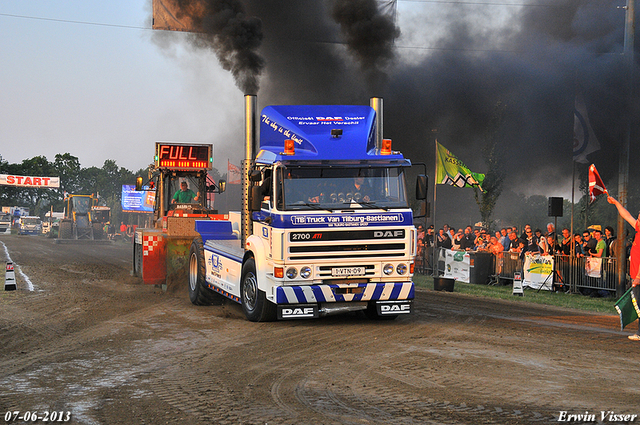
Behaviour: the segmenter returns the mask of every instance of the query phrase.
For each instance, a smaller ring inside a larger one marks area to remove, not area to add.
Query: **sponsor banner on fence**
[[[59,177],[42,177],[24,176],[16,175],[0,174],[0,185],[41,188],[59,188],[60,184],[60,180]]]
[[[602,277],[602,258],[594,257],[585,257],[585,272],[588,277],[598,278]]]
[[[541,256],[537,254],[532,255],[526,255],[524,263],[524,279],[523,286],[527,286],[534,289],[541,289],[552,290],[553,284],[553,276],[554,260],[553,256]]]
[[[440,250],[441,256],[444,251],[444,259],[439,259],[439,261],[445,261],[444,276],[446,278],[452,278],[465,283],[470,283],[470,256],[467,252],[450,250]]]

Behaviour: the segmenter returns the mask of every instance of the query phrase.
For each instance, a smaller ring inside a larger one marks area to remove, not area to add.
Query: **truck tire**
[[[59,227],[59,239],[72,239],[73,227],[73,225],[71,221],[61,221]]]
[[[93,236],[94,240],[99,240],[103,239],[104,232],[103,227],[100,223],[92,223],[93,231]]]
[[[207,287],[206,280],[206,271],[204,255],[203,240],[199,237],[194,239],[190,247],[189,260],[189,280],[188,288],[190,301],[195,305],[206,305],[221,304],[223,300],[222,296],[216,293]]]
[[[142,272],[143,252],[142,245],[134,242],[133,255],[133,274],[138,277],[142,277]]]
[[[242,268],[241,289],[241,300],[244,313],[248,320],[254,322],[259,322],[272,321],[276,320],[277,314],[276,305],[267,300],[265,292],[261,291],[258,287],[258,282],[254,258],[249,258],[244,264]]]

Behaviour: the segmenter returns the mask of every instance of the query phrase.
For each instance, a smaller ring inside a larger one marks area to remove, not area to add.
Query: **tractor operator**
[[[194,193],[188,186],[187,182],[183,181],[181,184],[181,188],[173,195],[172,203],[191,203],[199,200],[200,193]]]

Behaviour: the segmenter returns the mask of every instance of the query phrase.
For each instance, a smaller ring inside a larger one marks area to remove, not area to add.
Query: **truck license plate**
[[[365,275],[365,267],[342,267],[338,268],[331,268],[331,275],[335,277],[356,276],[361,276]]]

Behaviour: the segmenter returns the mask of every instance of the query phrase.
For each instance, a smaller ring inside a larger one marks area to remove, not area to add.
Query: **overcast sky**
[[[153,161],[154,142],[161,140],[190,141],[212,143],[219,137],[230,135],[229,128],[236,126],[241,133],[242,95],[227,72],[221,70],[214,56],[201,51],[191,60],[200,62],[202,67],[181,67],[180,62],[152,42],[150,0],[118,0],[99,2],[79,0],[54,2],[30,0],[2,1],[0,5],[0,39],[2,39],[0,77],[2,100],[0,119],[0,155],[12,164],[37,155],[44,155],[52,162],[55,154],[68,152],[77,157],[83,167],[102,166],[105,159],[115,159],[118,165],[134,171],[145,167]],[[216,162],[226,164],[226,156],[233,152],[217,152]],[[193,85],[193,80],[204,80],[206,84]]]
[[[614,57],[620,53],[625,13],[615,9],[625,1],[559,0],[546,4],[535,0],[468,1],[398,0],[396,24],[401,34],[395,42],[395,57],[385,65],[385,84],[375,93],[368,89],[356,57],[340,46],[341,35],[320,0],[243,0],[249,13],[262,18],[265,38],[259,52],[266,58],[266,68],[260,80],[259,108],[269,103],[368,103],[369,96],[385,96],[385,130],[390,129],[409,158],[433,164],[430,129],[438,127],[441,142],[477,172],[485,171],[479,149],[483,132],[497,99],[511,105],[510,163],[516,186],[526,192],[556,196],[570,187],[571,147],[575,75],[600,101],[588,105],[603,147],[618,134],[604,134],[597,121],[611,123],[605,116],[611,104],[620,103],[610,86],[616,77]],[[190,48],[186,34],[173,32],[166,37],[151,29],[151,0],[66,1],[6,0],[0,3],[0,83],[2,98],[0,118],[0,156],[13,164],[40,154],[53,161],[55,154],[68,152],[79,158],[82,167],[101,166],[106,158],[134,172],[153,162],[154,141],[214,143],[215,165],[224,174],[227,159],[239,165],[242,153],[243,121],[243,94],[228,71],[222,69],[213,51]],[[299,47],[293,43],[285,45],[284,38],[314,37],[312,44],[303,39],[306,58],[292,52]],[[542,161],[524,172],[521,161],[532,158],[535,149]],[[539,186],[526,180],[535,175]]]

